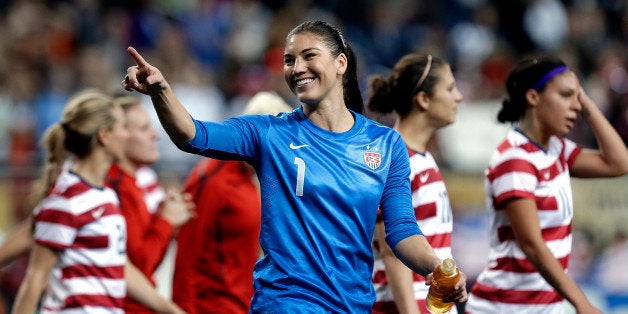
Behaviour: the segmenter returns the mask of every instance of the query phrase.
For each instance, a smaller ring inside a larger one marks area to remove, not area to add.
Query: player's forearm
[[[585,118],[595,137],[602,157],[606,164],[608,164],[611,169],[616,169],[611,174],[617,176],[628,173],[628,149],[619,135],[600,110],[595,106],[590,106],[586,115]]]
[[[41,296],[44,287],[43,282],[32,277],[27,274],[21,285],[15,300],[14,305],[12,309],[13,314],[29,313],[33,313],[36,311],[38,302]]]
[[[143,304],[155,311],[161,313],[181,313],[180,309],[170,301],[161,296],[142,273],[133,265],[128,260],[125,269],[125,277],[127,284],[127,293],[130,297]]]
[[[402,240],[395,246],[395,253],[400,260],[408,267],[424,277],[433,272],[437,265],[441,264],[441,260],[437,257],[432,248],[423,235],[413,235]]]
[[[195,129],[195,125],[190,115],[185,107],[181,103],[174,94],[171,87],[167,86],[158,93],[151,94],[151,99],[158,116],[160,122],[172,141],[176,144],[185,144],[194,138],[196,130]]]
[[[543,278],[562,296],[574,305],[584,302],[588,302],[585,296],[574,281],[565,273],[562,266],[545,245],[544,243],[535,244],[531,243],[527,245],[519,241],[519,244],[529,261],[533,264]]]
[[[622,139],[614,128],[606,118],[595,102],[581,89],[578,99],[582,107],[581,114],[591,129],[596,139],[599,149],[601,158],[604,163],[607,170],[601,172],[606,176],[616,176],[628,173],[628,150],[624,144]]]

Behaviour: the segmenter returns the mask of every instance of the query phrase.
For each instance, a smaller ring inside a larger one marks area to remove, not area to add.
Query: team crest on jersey
[[[369,145],[363,155],[365,163],[372,169],[374,170],[378,168],[381,164],[381,154],[377,152],[377,146],[372,149],[371,149],[370,145]]]

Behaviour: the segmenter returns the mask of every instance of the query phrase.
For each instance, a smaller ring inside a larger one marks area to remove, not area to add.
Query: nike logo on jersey
[[[104,214],[105,208],[106,207],[101,207],[97,209],[93,211],[92,210],[92,215],[94,219],[98,219],[99,218]]]
[[[289,146],[290,148],[294,150],[309,146],[308,144],[296,145],[292,142],[291,142]]]
[[[426,183],[429,177],[429,172],[426,172],[420,175],[419,176],[420,182],[422,183]]]

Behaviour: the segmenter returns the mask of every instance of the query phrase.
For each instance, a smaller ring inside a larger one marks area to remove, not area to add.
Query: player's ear
[[[426,111],[429,109],[430,103],[430,98],[426,92],[425,91],[421,91],[417,93],[416,93],[413,98],[414,105],[421,109],[421,110]]]

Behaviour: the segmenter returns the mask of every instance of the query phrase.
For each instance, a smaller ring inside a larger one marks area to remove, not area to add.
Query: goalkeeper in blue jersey
[[[218,124],[195,120],[177,99],[169,85],[159,70],[145,61],[134,48],[128,49],[137,64],[130,67],[122,84],[125,89],[150,95],[160,121],[174,143],[184,151],[213,158],[243,160],[255,167],[260,183],[262,202],[262,220],[260,243],[266,255],[255,265],[254,276],[255,293],[251,303],[252,313],[370,313],[375,296],[371,280],[373,261],[371,245],[378,208],[382,211],[387,236],[386,241],[402,261],[419,274],[429,276],[440,261],[420,231],[411,204],[408,155],[404,143],[396,131],[362,117],[363,103],[357,80],[355,55],[338,29],[324,22],[315,21],[301,23],[287,35],[284,53],[284,79],[303,105],[292,112],[276,115],[251,115],[232,118]],[[449,296],[450,301],[466,301],[465,278],[463,274],[454,294]]]

